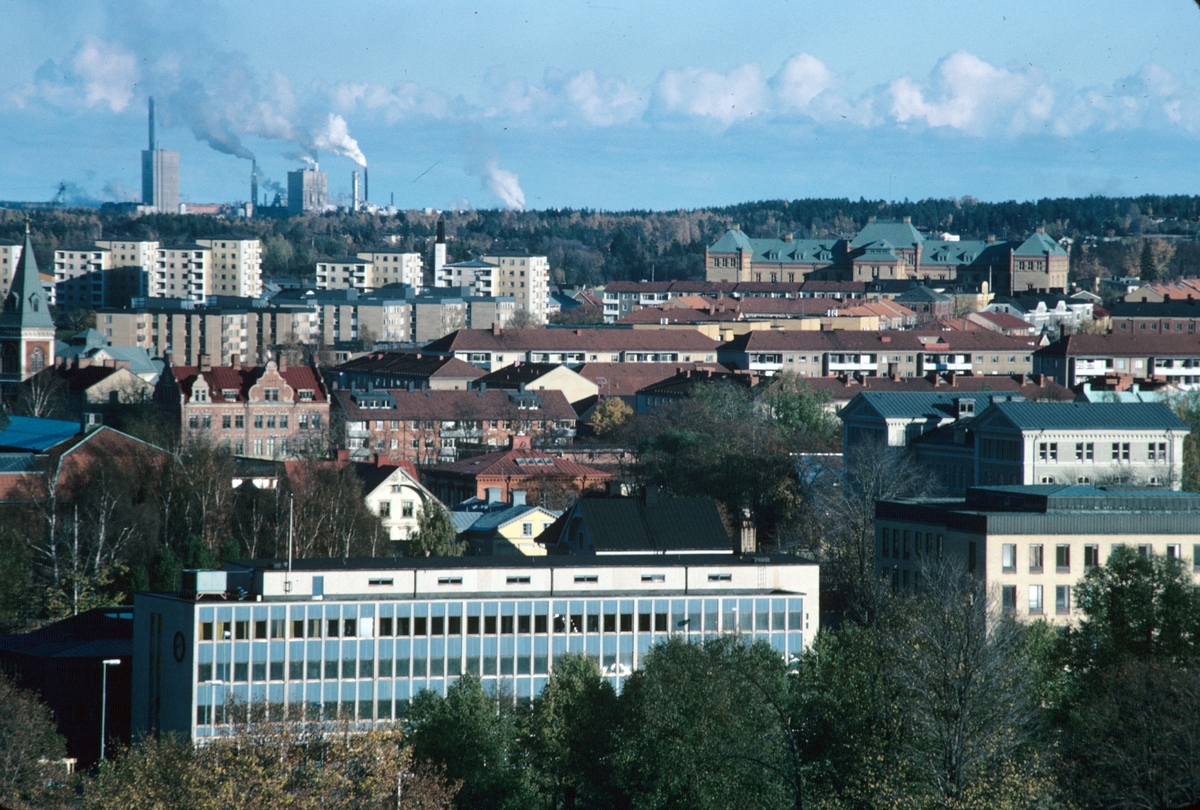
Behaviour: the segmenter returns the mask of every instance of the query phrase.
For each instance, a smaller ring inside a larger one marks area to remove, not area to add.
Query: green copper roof
[[[739,230],[730,229],[713,245],[708,249],[712,252],[719,253],[734,253],[740,250],[752,250],[751,240],[745,234]]]
[[[1047,254],[1063,256],[1067,255],[1066,251],[1054,240],[1042,233],[1036,232],[1014,250],[1014,256],[1041,256]]]
[[[53,329],[54,325],[50,315],[47,297],[42,284],[27,224],[25,243],[20,261],[14,274],[10,290],[4,304],[4,312],[0,316],[0,327],[19,328],[28,327]]]
[[[892,246],[902,248],[907,248],[924,243],[924,238],[911,223],[891,220],[868,223],[850,244],[851,250],[864,247],[873,242],[886,241]]]

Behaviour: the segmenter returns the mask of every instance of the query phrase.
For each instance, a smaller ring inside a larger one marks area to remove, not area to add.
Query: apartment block
[[[392,284],[406,284],[419,293],[424,285],[424,262],[421,254],[394,250],[375,249],[375,250],[357,253],[357,258],[367,260],[373,268],[368,278],[367,290],[372,290]]]
[[[1141,554],[1166,556],[1181,560],[1200,583],[1200,495],[1166,490],[1144,490],[1057,484],[1053,485],[973,487],[957,498],[880,500],[876,504],[875,571],[897,591],[918,587],[923,567],[950,559],[984,582],[1002,611],[1030,618],[1043,618],[1055,624],[1070,624],[1080,617],[1074,590],[1086,572],[1103,563],[1117,546],[1136,547]]]
[[[198,238],[195,243],[208,249],[211,256],[210,276],[205,291],[205,295],[226,295],[255,298],[262,294],[262,250],[260,240],[239,238],[232,236],[217,236],[209,238]]]
[[[1171,383],[1184,390],[1192,390],[1200,386],[1200,338],[1193,334],[1139,332],[1135,333],[1117,331],[1103,335],[1068,335],[1034,352],[1034,370],[1070,387],[1094,378],[1118,375],[1132,376],[1138,378],[1157,378]]]
[[[0,294],[6,296],[11,284],[12,276],[20,259],[22,250],[22,242],[8,240],[0,240]]]
[[[515,252],[498,252],[480,257],[485,262],[496,266],[491,275],[490,289],[481,289],[480,294],[487,296],[513,297],[517,311],[527,312],[539,323],[546,323],[549,298],[549,264],[548,257]]]
[[[355,460],[383,454],[394,461],[408,461],[423,465],[454,461],[463,447],[505,447],[516,433],[522,433],[543,446],[563,446],[572,443],[576,432],[576,414],[561,391],[520,392],[497,390],[428,390],[376,389],[372,386],[365,389],[338,390],[333,392],[333,407],[345,427],[344,446]]]
[[[933,332],[903,331],[883,331],[875,333],[849,331],[757,330],[740,335],[720,345],[719,361],[736,368],[767,375],[786,372],[809,377],[845,375],[919,377],[930,372],[985,375],[1006,375],[1030,373],[1037,344],[1033,338],[1013,337],[994,332],[943,331]]]
[[[175,733],[191,741],[227,734],[253,703],[270,719],[309,718],[315,721],[392,722],[421,690],[443,694],[465,672],[482,677],[484,689],[527,701],[543,691],[556,664],[568,653],[591,656],[613,688],[620,689],[654,644],[674,637],[697,641],[723,633],[766,642],[790,661],[806,650],[819,630],[818,565],[794,556],[742,556],[726,555],[557,555],[534,557],[382,559],[341,561],[295,560],[290,567],[269,560],[230,564],[222,571],[187,571],[180,593],[138,594],[134,601],[132,734]]]

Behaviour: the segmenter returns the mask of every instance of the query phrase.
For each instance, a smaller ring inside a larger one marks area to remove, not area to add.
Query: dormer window
[[[314,391],[307,389],[301,389],[299,392],[299,397],[301,401],[312,401],[314,398]]]
[[[235,401],[237,397],[237,390],[233,389],[224,389],[222,393],[225,401]]]
[[[208,401],[207,389],[197,389],[194,395],[197,402],[204,402]]]
[[[279,388],[266,388],[264,391],[264,400],[271,402],[279,402]]]

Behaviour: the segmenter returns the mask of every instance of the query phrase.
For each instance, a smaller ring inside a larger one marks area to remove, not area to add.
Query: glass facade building
[[[630,562],[597,557],[584,566],[579,559],[559,558],[557,580],[567,585],[509,596],[495,593],[413,594],[372,599],[370,592],[349,598],[330,594],[320,573],[306,595],[258,601],[262,594],[239,592],[247,601],[230,600],[227,594],[139,594],[135,603],[134,726],[138,729],[188,731],[194,739],[221,733],[230,706],[258,705],[273,719],[351,720],[363,724],[399,718],[409,700],[426,688],[442,695],[453,681],[468,671],[480,676],[486,690],[522,701],[536,696],[545,686],[556,660],[567,654],[583,654],[595,660],[610,683],[619,690],[653,645],[675,634],[696,642],[727,632],[767,642],[784,657],[797,656],[817,632],[817,565],[792,557],[779,564],[728,557],[698,573],[702,588],[677,588],[681,569],[695,568],[696,561],[643,556]],[[533,574],[522,574],[511,560],[494,580],[520,588],[538,587]],[[614,567],[634,592],[596,591],[603,570]],[[440,570],[434,588],[462,588],[463,565]],[[366,582],[396,582],[373,568]],[[541,561],[538,570],[554,569],[554,560]],[[733,576],[739,566],[750,576]]]

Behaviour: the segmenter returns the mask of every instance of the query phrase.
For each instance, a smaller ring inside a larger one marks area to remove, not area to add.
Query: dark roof
[[[722,551],[731,549],[731,543],[714,501],[709,498],[662,498],[648,503],[639,498],[582,498],[568,513],[567,522],[579,516],[586,522],[589,534],[597,552],[640,552]]]
[[[901,303],[910,302],[949,303],[953,300],[951,296],[946,295],[926,286],[915,286],[897,296],[894,300]]]
[[[543,363],[515,363],[479,377],[474,381],[478,384],[484,384],[501,388],[515,387],[522,383],[528,384],[532,383],[561,366],[557,364]]]
[[[631,553],[600,556],[583,555],[575,556],[552,555],[538,556],[513,555],[509,556],[453,557],[297,558],[292,561],[292,570],[305,571],[338,570],[414,570],[456,568],[565,568],[591,566],[600,567],[688,566],[773,565],[816,565],[811,559],[795,555],[757,553],[753,555],[711,554],[682,555],[670,553],[649,558],[644,554]],[[289,562],[285,559],[268,558],[227,561],[227,570],[283,570]]]
[[[1067,403],[995,402],[989,410],[976,419],[981,422],[998,415],[1018,429],[1025,430],[1051,429],[1094,430],[1138,430],[1153,429],[1187,431],[1188,427],[1163,403],[1095,403],[1075,402]]]
[[[54,329],[54,323],[50,316],[48,303],[42,283],[27,222],[24,247],[13,275],[10,289],[4,303],[3,311],[0,315],[0,328],[35,328]]]
[[[401,470],[413,481],[419,486],[420,478],[415,466],[411,461],[401,461],[400,462],[381,465],[370,463],[355,463],[353,467],[356,474],[362,483],[364,495],[374,491],[396,471]]]
[[[640,396],[657,396],[680,397],[688,395],[697,384],[721,382],[729,382],[745,387],[751,387],[760,379],[752,375],[722,370],[704,369],[683,371],[667,379],[658,381],[642,388],[635,393]]]
[[[599,387],[599,396],[633,396],[639,390],[649,385],[669,378],[681,372],[691,370],[711,369],[724,372],[726,368],[715,363],[636,363],[588,362],[576,369],[580,375],[596,383]]]
[[[43,658],[107,657],[128,657],[132,656],[133,607],[96,608],[63,620],[29,633],[0,636],[0,654],[20,655]]]
[[[864,391],[859,394],[846,406],[847,411],[865,406],[883,418],[935,418],[940,419],[957,417],[957,409],[954,400],[965,399],[974,400],[976,414],[990,405],[995,393],[958,391],[941,393]]]
[[[349,360],[330,369],[334,373],[377,375],[418,379],[448,378],[473,380],[483,376],[485,372],[477,367],[451,356],[414,352],[385,351],[369,353]]]
[[[863,351],[880,353],[906,351],[944,352],[959,351],[1032,352],[1037,344],[1035,338],[1010,336],[990,330],[970,331],[948,331],[882,330],[878,332],[794,330],[755,330],[735,337],[721,346],[722,352],[787,350],[810,351]]]
[[[1118,317],[1161,318],[1165,317],[1182,318],[1200,318],[1200,307],[1196,298],[1190,298],[1183,299],[1173,298],[1158,302],[1121,301],[1114,303],[1111,309],[1111,316]]]
[[[950,373],[941,375],[930,374],[922,377],[898,377],[882,376],[855,378],[849,377],[821,377],[805,378],[804,382],[814,390],[826,392],[835,400],[851,398],[860,392],[871,391],[901,393],[942,393],[953,395],[960,393],[1019,394],[1029,401],[1045,400],[1074,401],[1077,393],[1044,375],[983,375]]]

